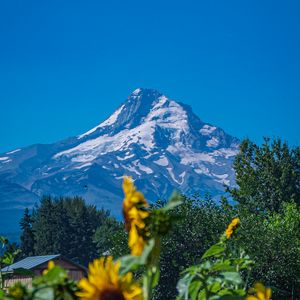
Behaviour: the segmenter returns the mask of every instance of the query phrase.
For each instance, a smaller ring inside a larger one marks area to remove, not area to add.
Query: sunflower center
[[[106,289],[102,291],[100,295],[99,300],[125,300],[125,298],[122,292],[118,290],[114,289]]]

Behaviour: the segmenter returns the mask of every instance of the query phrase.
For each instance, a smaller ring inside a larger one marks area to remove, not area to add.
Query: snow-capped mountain
[[[170,99],[158,91],[147,89],[136,89],[127,99],[107,120],[85,133],[53,144],[43,145],[39,144],[16,150],[0,155],[0,220],[0,227],[7,218],[11,223],[11,216],[21,213],[24,207],[33,205],[43,194],[60,195],[79,195],[83,197],[89,202],[111,210],[114,215],[119,215],[121,210],[122,194],[121,186],[123,174],[132,176],[136,181],[137,186],[143,191],[149,200],[167,198],[175,189],[187,194],[192,194],[196,192],[209,192],[215,196],[224,192],[224,184],[229,185],[234,184],[234,173],[232,169],[232,162],[238,151],[239,140],[227,134],[221,129],[204,122],[197,117],[189,106]]]

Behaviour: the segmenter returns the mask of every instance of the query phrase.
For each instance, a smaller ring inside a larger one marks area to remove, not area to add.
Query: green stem
[[[161,243],[161,239],[158,235],[155,239],[155,244],[151,254],[150,253],[149,261],[146,267],[146,272],[143,278],[143,290],[144,300],[151,300],[153,293],[153,291],[158,282],[158,280],[157,276],[159,276],[159,263],[160,253]]]

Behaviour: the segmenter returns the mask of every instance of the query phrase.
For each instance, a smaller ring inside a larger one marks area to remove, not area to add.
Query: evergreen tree
[[[87,205],[83,199],[79,197],[67,198],[63,197],[59,198],[54,198],[47,196],[42,198],[40,205],[36,209],[34,215],[33,233],[35,242],[34,247],[36,255],[56,254],[60,254],[80,264],[86,265],[91,261],[98,256],[98,250],[94,241],[94,236],[97,229],[107,222],[109,218],[109,211],[103,210],[97,210],[95,206]]]
[[[54,212],[53,214],[54,206],[53,199],[49,196],[44,196],[41,201],[40,206],[36,208],[34,219],[33,228],[35,242],[34,249],[36,255],[42,255],[55,254],[53,245],[54,245],[56,238],[53,231],[54,217],[53,219]]]
[[[69,220],[70,228],[70,240],[68,257],[72,258],[76,262],[86,265],[96,257],[97,253],[95,245],[93,239],[97,226],[101,225],[97,221],[97,209],[93,206],[87,206],[82,198],[78,197],[74,197],[73,199],[70,199],[64,203],[67,211],[67,216]]]
[[[33,220],[29,212],[29,208],[25,208],[24,215],[20,222],[20,226],[22,231],[20,239],[21,243],[20,247],[22,252],[21,251],[21,256],[23,257],[30,256],[34,255],[34,236],[32,226]]]

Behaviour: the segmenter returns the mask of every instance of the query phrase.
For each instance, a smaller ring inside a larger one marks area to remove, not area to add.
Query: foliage
[[[108,264],[105,259],[93,261],[99,271],[97,277],[104,270],[114,280],[113,293],[123,297],[115,299],[138,300],[141,287],[144,300],[155,299],[159,300],[174,299],[177,293],[176,284],[179,291],[178,299],[266,299],[270,299],[272,291],[256,281],[266,282],[272,288],[273,294],[272,299],[300,299],[299,281],[300,267],[300,210],[299,205],[300,193],[300,148],[290,149],[286,143],[282,143],[279,139],[272,141],[265,139],[264,145],[258,146],[248,140],[242,141],[241,150],[234,163],[237,179],[237,187],[228,191],[237,204],[232,206],[225,197],[218,205],[208,197],[203,200],[174,195],[168,203],[160,201],[153,205],[149,205],[142,194],[138,192],[128,177],[124,187],[125,197],[123,208],[125,223],[119,222],[109,216],[107,211],[98,211],[92,206],[87,205],[79,198],[72,199],[44,197],[32,218],[32,228],[28,227],[29,219],[24,213],[26,236],[32,231],[34,239],[34,250],[37,254],[60,253],[74,261],[85,263],[100,255],[108,255],[119,258]],[[95,268],[90,268],[90,276],[80,287],[102,292],[104,287],[100,287],[91,278],[95,277]],[[76,299],[78,294],[74,283],[61,282],[60,291],[68,290],[70,294],[65,294],[66,299]],[[43,279],[38,280],[32,290],[25,287],[20,287],[27,296],[34,296],[33,290],[38,289]],[[60,297],[56,292],[57,288],[44,282],[51,296]],[[225,225],[235,216],[239,216],[241,224],[235,219],[226,229]],[[135,288],[136,297],[131,296],[135,290],[129,290],[130,286]]]
[[[160,258],[162,242],[170,234],[170,230],[178,227],[173,225],[178,221],[179,213],[186,212],[186,216],[193,217],[189,214],[190,210],[201,211],[201,215],[206,223],[206,233],[215,229],[215,223],[221,221],[218,217],[222,216],[224,208],[215,206],[208,198],[206,206],[197,205],[191,200],[174,193],[167,204],[160,203],[150,207],[143,196],[127,178],[127,186],[125,192],[125,204],[124,215],[126,219],[126,229],[129,233],[128,238],[128,247],[131,253],[114,260],[112,256],[94,260],[89,267],[89,276],[80,280],[78,284],[67,279],[67,272],[50,262],[46,271],[39,277],[34,279],[31,287],[26,287],[19,283],[9,288],[8,292],[0,294],[1,299],[37,300],[50,299],[79,299],[146,300],[154,299],[154,292],[159,282],[161,272],[164,268],[160,268]],[[245,299],[247,283],[243,281],[243,276],[249,273],[252,262],[249,258],[235,243],[236,230],[240,223],[239,219],[235,217],[226,229],[217,243],[209,248],[200,259],[196,266],[186,269],[177,285],[179,292],[178,299],[211,299]],[[249,299],[253,299],[263,291],[265,300],[269,300],[271,292],[262,285],[257,284]],[[48,198],[45,207],[51,207],[55,209],[56,204],[62,209],[70,204],[59,200],[55,202]],[[45,215],[40,215],[42,210],[35,215],[34,225],[46,219],[38,220]],[[111,251],[115,250],[110,240],[104,240]],[[141,250],[141,254],[136,254],[136,242]],[[113,222],[109,224],[119,229],[120,224]],[[52,223],[57,221],[54,214],[50,215]],[[87,213],[94,210],[90,208],[82,211]],[[197,247],[194,253],[199,255]],[[178,230],[177,234],[185,234]],[[192,219],[191,225],[197,220]],[[210,220],[213,227],[209,228]],[[68,214],[72,210],[66,210]],[[79,216],[85,216],[81,212]],[[202,230],[201,234],[205,234]]]
[[[2,268],[9,265],[13,263],[16,256],[20,253],[20,249],[17,248],[14,244],[10,244],[7,238],[0,236],[0,243],[1,247],[0,252],[0,297],[1,295],[1,291],[4,287],[4,281],[6,277],[6,275],[2,273]]]
[[[288,144],[278,139],[271,141],[267,137],[261,147],[248,140],[241,142],[241,150],[235,161],[234,166],[236,177],[237,187],[229,191],[231,195],[237,202],[236,206],[228,207],[229,215],[237,214],[243,219],[238,242],[249,254],[255,262],[250,278],[250,282],[258,279],[271,285],[273,290],[273,299],[292,298],[300,298],[299,282],[300,266],[300,227],[299,223],[300,185],[300,147],[289,148]]]
[[[32,217],[32,229],[28,229],[28,226],[25,227],[26,231],[23,228],[22,237],[32,237],[27,233],[32,231],[34,244],[33,249],[31,240],[24,239],[23,245],[27,245],[26,253],[35,253],[35,255],[43,255],[51,253],[58,253],[78,263],[85,265],[100,254],[99,251],[105,252],[95,246],[95,242],[100,248],[99,239],[99,232],[109,229],[111,233],[114,228],[119,228],[116,221],[111,218],[108,211],[102,210],[97,210],[94,206],[86,204],[83,199],[79,197],[69,198],[53,198],[49,196],[42,197],[40,205],[36,208]],[[103,245],[103,247],[109,246],[109,237],[107,237],[107,245]],[[94,235],[98,230],[98,235]]]
[[[232,235],[239,221],[238,219],[234,219],[224,234],[220,238],[219,242],[210,247],[203,255],[199,264],[195,266],[190,267],[183,272],[183,276],[178,283],[177,287],[179,291],[178,299],[182,300],[189,299],[193,300],[228,299],[243,299],[246,294],[246,288],[247,284],[242,277],[242,272],[246,270],[247,278],[250,272],[250,267],[253,263],[243,250],[237,247],[231,236]],[[232,231],[230,235],[226,234],[228,230]]]
[[[9,288],[7,295],[4,295],[2,299],[7,300],[11,299],[20,300],[69,300],[76,299],[75,293],[79,290],[76,283],[68,279],[67,272],[58,266],[54,266],[48,269],[43,275],[34,279],[31,289],[19,283]]]
[[[109,254],[117,257],[121,256],[120,252],[127,253],[129,250],[127,246],[127,236],[124,229],[124,224],[121,222],[119,222],[112,218],[106,218],[102,225],[97,227],[96,231],[93,238],[94,243],[97,250],[97,254],[100,256]]]
[[[240,152],[237,156],[234,163],[234,169],[236,173],[236,182],[239,187],[229,190],[229,191],[234,200],[252,212],[279,211],[282,207],[283,203],[293,201],[299,205],[300,203],[300,147],[290,149],[287,143],[275,138],[272,142],[266,137],[261,147],[247,139],[242,142],[240,146]]]
[[[263,216],[251,214],[244,214],[239,236],[238,244],[245,249],[255,262],[252,273],[250,277],[250,282],[254,282],[254,280],[259,280],[268,283],[272,288],[274,292],[274,299],[294,299],[291,297],[296,297],[300,298],[300,283],[299,279],[300,269],[300,209],[295,203],[287,203],[283,205],[283,209],[281,213],[272,213],[267,216]]]
[[[25,257],[34,255],[34,236],[32,228],[33,223],[33,219],[29,212],[29,208],[25,208],[24,215],[20,222],[20,226],[22,233],[20,237],[21,243],[20,247],[22,252],[22,256]]]
[[[207,248],[218,240],[220,234],[225,230],[224,225],[229,222],[231,216],[225,214],[223,208],[217,205],[208,197],[205,199],[200,199],[197,196],[192,198],[183,197],[183,203],[169,213],[178,218],[176,224],[168,235],[163,239],[160,264],[161,270],[161,277],[160,282],[155,292],[155,299],[174,299],[177,293],[176,284],[182,271],[189,266],[199,263],[200,258]]]

